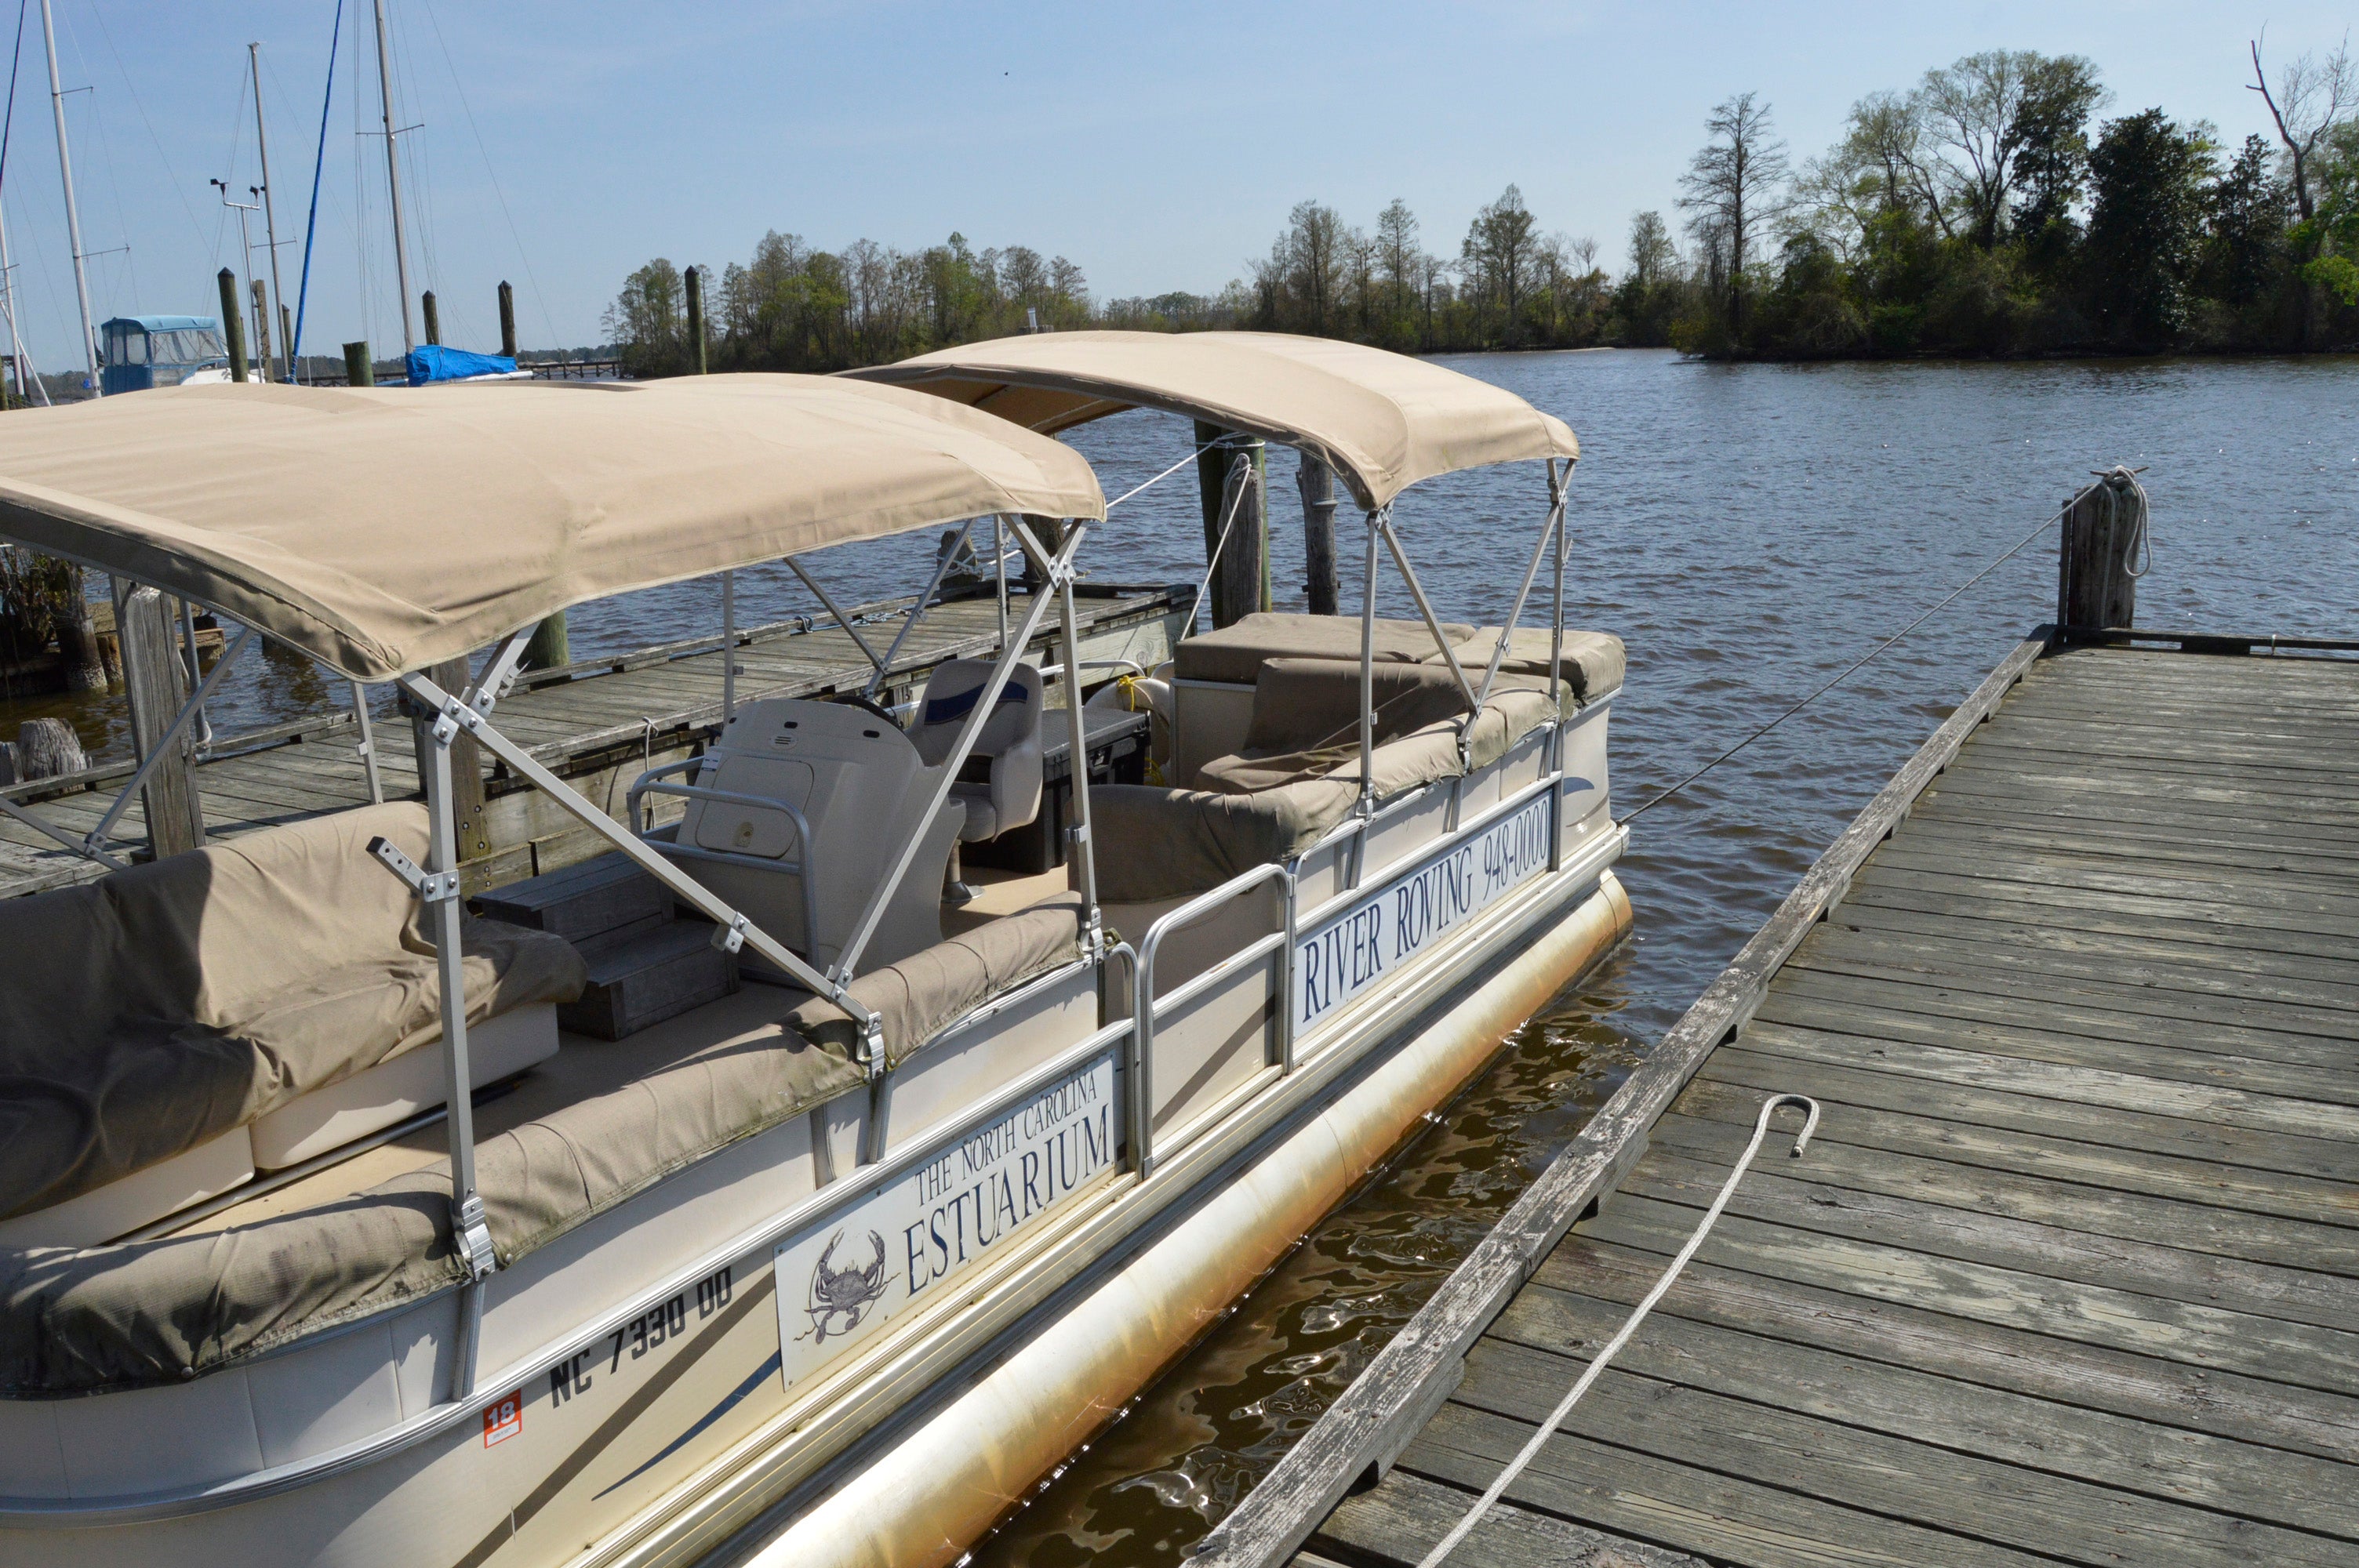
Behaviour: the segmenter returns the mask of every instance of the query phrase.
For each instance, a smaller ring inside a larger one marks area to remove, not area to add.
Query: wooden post
[[[175,632],[165,599],[158,589],[117,579],[115,611],[136,753],[143,762],[162,744],[166,759],[150,773],[142,793],[151,851],[157,859],[203,846],[206,840],[201,805],[195,783],[188,729],[166,741],[163,735],[185,701],[184,667],[175,648]]]
[[[535,670],[553,669],[570,663],[570,639],[567,612],[560,610],[544,618],[536,629],[528,643],[523,661],[523,667]]]
[[[1299,453],[1298,483],[1304,513],[1306,559],[1306,592],[1310,614],[1339,615],[1340,589],[1334,543],[1335,492],[1333,473],[1323,461],[1307,452]]]
[[[685,272],[685,286],[687,321],[692,367],[695,373],[708,373],[708,365],[705,319],[702,291],[702,268],[691,266]]]
[[[2144,498],[2127,473],[2116,470],[2082,494],[2065,514],[2060,554],[2058,625],[2070,629],[2129,628],[2136,621],[2136,579],[2129,572],[2141,550],[2145,526]]]
[[[270,378],[270,364],[273,353],[266,288],[264,280],[257,276],[251,283],[255,319],[255,364],[259,379],[267,382]]]
[[[464,860],[490,851],[485,816],[486,795],[480,743],[462,730],[453,740],[451,750],[452,803],[457,838],[457,859]],[[422,780],[430,773],[433,745],[429,733],[432,718],[422,714],[405,694],[401,700],[403,709],[410,714],[419,776]],[[469,660],[463,656],[432,666],[425,672],[427,677],[453,697],[462,696],[473,677]]]
[[[1044,550],[1052,556],[1061,549],[1066,531],[1062,519],[1033,514],[1022,514],[1019,519]],[[1046,590],[1038,568],[1027,553],[1023,569],[1023,579],[1029,592],[1038,593]]]
[[[509,282],[503,280],[498,286],[497,293],[501,339],[501,354],[511,359],[516,356],[516,342],[513,290]]]
[[[110,686],[94,618],[87,595],[86,577],[83,568],[75,566],[71,571],[66,603],[58,623],[58,639],[69,691],[105,691]]]
[[[277,319],[285,362],[285,378],[290,384],[299,380],[295,359],[296,347],[291,311],[281,297],[277,309]]]
[[[218,274],[217,279],[223,328],[233,382],[243,383],[247,380],[247,364],[242,310],[234,273],[224,266]]]
[[[430,345],[440,345],[438,303],[433,290],[426,290],[421,297],[421,302],[426,342]]]
[[[1256,438],[1226,434],[1217,426],[1196,422],[1200,493],[1208,562],[1219,552],[1208,596],[1214,627],[1224,627],[1269,603],[1266,537],[1266,444]],[[1219,545],[1234,498],[1230,478],[1240,452],[1252,462],[1247,492],[1229,529],[1226,548]]]
[[[343,343],[342,348],[349,385],[357,387],[374,385],[373,362],[368,342],[364,340]]]

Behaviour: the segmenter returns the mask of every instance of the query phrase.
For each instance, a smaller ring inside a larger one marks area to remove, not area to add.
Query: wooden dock
[[[1414,1564],[1500,1472],[1686,1241],[1774,1092],[1814,1096],[1825,1118],[1804,1158],[1776,1132],[1694,1263],[1451,1563],[1458,1564],[2168,1564],[2359,1563],[2359,658],[2257,639],[2138,635],[2071,646],[2027,642],[1954,715],[1811,871],[1767,925],[1408,1326],[1201,1549],[1204,1564]]]
[[[722,701],[721,637],[716,634],[530,673],[498,708],[497,725],[584,793],[622,813],[630,779],[647,767],[683,756],[718,730]],[[367,804],[368,779],[356,750],[357,720],[349,709],[220,740],[192,768],[212,839]],[[593,836],[495,765],[484,767],[477,851],[463,866],[470,892],[560,867],[603,848]],[[830,618],[807,616],[739,631],[737,701],[859,693],[875,668],[849,634]],[[1130,659],[1151,667],[1168,657],[1193,589],[1082,584],[1075,593],[1084,659]],[[986,587],[933,604],[894,660],[886,696],[904,700],[938,663],[991,652],[999,637],[996,599]],[[0,814],[0,897],[19,895],[98,878],[105,870],[27,824]],[[0,795],[78,838],[93,828],[134,769],[127,762],[65,777],[7,786]],[[414,797],[420,792],[409,724],[379,717],[374,740],[386,799]],[[854,606],[846,611],[880,654],[888,648],[916,600],[907,598]],[[145,841],[143,806],[135,799],[113,832],[119,855]],[[1054,617],[1033,644],[1042,662],[1053,662]]]

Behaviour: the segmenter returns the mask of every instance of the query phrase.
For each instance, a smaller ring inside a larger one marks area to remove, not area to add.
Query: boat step
[[[730,956],[712,945],[713,926],[701,921],[666,922],[648,927],[621,931],[577,943],[590,969],[590,980],[580,999],[558,1009],[561,1028],[603,1040],[617,1040],[736,990],[740,981]]]
[[[658,882],[620,853],[608,853],[572,866],[497,888],[474,898],[474,908],[484,916],[558,935],[578,945],[593,938],[655,928],[671,920],[671,900]]]

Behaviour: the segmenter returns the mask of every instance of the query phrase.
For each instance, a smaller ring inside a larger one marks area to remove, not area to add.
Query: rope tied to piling
[[[1417,1568],[1438,1568],[1484,1518],[1538,1454],[1656,1305],[1666,1295],[1712,1229],[1767,1138],[1772,1114],[1785,1105],[1807,1108],[1807,1119],[1788,1155],[1799,1159],[1818,1127],[1821,1109],[1814,1099],[1799,1094],[1778,1093],[1764,1100],[1751,1139],[1700,1223],[1666,1271],[1614,1335],[1597,1353],[1553,1411],[1473,1507],[1419,1563]]]

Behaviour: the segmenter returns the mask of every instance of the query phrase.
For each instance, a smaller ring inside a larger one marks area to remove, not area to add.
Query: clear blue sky
[[[2351,23],[2349,6],[2321,3],[1826,5],[1560,4],[1136,5],[638,4],[389,0],[407,157],[414,287],[438,289],[450,341],[495,347],[495,284],[514,281],[526,347],[600,341],[600,315],[626,271],[658,254],[682,264],[738,261],[773,226],[832,248],[860,236],[914,248],[960,230],[979,246],[1019,243],[1073,259],[1100,297],[1218,288],[1267,245],[1293,202],[1316,196],[1363,224],[1397,195],[1420,216],[1428,248],[1452,254],[1473,210],[1516,182],[1547,230],[1595,237],[1611,264],[1635,209],[1666,209],[1709,106],[1737,90],[1760,91],[1799,157],[1824,146],[1854,98],[1985,47],[2083,52],[2098,61],[2117,111],[2149,107],[2214,122],[2232,143],[2265,123],[2247,80],[2246,40],[2265,24],[2275,58],[2332,45]],[[53,0],[86,247],[91,262],[95,312],[213,312],[217,268],[245,265],[209,177],[256,183],[245,43],[261,40],[287,292],[295,293],[334,0],[163,5],[152,0]],[[370,0],[347,0],[304,344],[321,352],[355,335],[397,350],[380,143],[356,137],[355,107],[376,123]],[[38,17],[32,0],[4,185],[27,352],[46,369],[71,363],[75,315]]]

